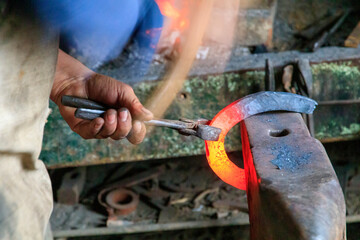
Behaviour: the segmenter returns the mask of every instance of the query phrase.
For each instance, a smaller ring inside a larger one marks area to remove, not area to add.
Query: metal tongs
[[[144,121],[145,125],[160,127],[167,127],[178,131],[180,134],[188,136],[191,135],[198,137],[204,140],[213,141],[217,141],[219,138],[221,132],[220,128],[213,127],[208,125],[210,121],[206,119],[202,119],[192,120],[184,118],[180,118],[179,120],[155,119],[148,121]],[[75,117],[87,120],[92,120],[103,115],[111,107],[107,107],[94,101],[87,99],[64,95],[61,101],[64,106],[72,107],[77,108],[75,112]]]

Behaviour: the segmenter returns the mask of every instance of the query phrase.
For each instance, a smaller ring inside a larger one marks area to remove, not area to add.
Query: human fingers
[[[117,126],[117,111],[113,109],[110,109],[106,111],[103,118],[104,119],[104,123],[101,130],[100,130],[96,136],[96,138],[103,139],[103,138],[107,138],[111,136],[115,133]]]
[[[72,126],[72,130],[78,134],[83,138],[85,139],[89,139],[96,138],[96,137],[99,133],[101,130],[104,124],[104,119],[99,117],[91,121],[83,120],[79,122],[73,127]]]
[[[117,126],[115,132],[112,134],[111,138],[115,140],[117,140],[125,138],[129,133],[132,127],[132,118],[127,108],[122,108],[117,111]]]
[[[153,118],[153,114],[147,109],[143,106],[135,94],[132,88],[126,84],[122,83],[122,85],[120,89],[120,99],[119,99],[121,106],[126,107],[130,112],[132,116],[133,120],[140,120],[145,121],[150,120]]]
[[[134,120],[136,121],[133,121],[132,128],[128,136],[127,137],[128,141],[133,144],[140,144],[143,140],[146,134],[146,128],[144,123],[138,120]]]

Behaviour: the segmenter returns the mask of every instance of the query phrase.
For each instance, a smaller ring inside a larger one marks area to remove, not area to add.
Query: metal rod
[[[122,226],[111,228],[107,227],[86,229],[66,230],[58,230],[53,232],[54,238],[75,237],[97,236],[112,235],[139,233],[161,231],[171,231],[187,229],[206,228],[212,227],[233,226],[248,225],[249,221],[247,216],[243,217],[245,218],[230,220],[223,220],[195,221],[181,222],[158,224],[135,224],[126,226]]]
[[[337,21],[330,29],[329,31],[324,32],[321,36],[313,45],[312,50],[315,51],[319,49],[322,45],[324,45],[330,35],[331,35],[335,32],[336,32],[338,28],[342,25],[348,15],[349,15],[350,11],[351,10],[347,10]]]
[[[145,124],[150,126],[165,127],[171,128],[173,129],[180,130],[185,129],[191,127],[190,124],[189,124],[174,120],[169,121],[164,119],[153,119],[155,120],[144,121]],[[90,109],[84,108],[78,108],[75,112],[75,117],[87,120],[92,120],[98,117],[102,117],[100,116],[105,113],[105,110]]]
[[[179,121],[178,123],[175,121],[170,122],[165,120],[166,119],[153,119],[155,120],[144,121],[145,124],[150,126],[165,127],[166,127],[179,130],[188,128],[188,125]]]

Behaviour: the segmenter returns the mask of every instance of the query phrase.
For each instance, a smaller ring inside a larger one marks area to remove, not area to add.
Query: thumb
[[[121,89],[120,98],[120,105],[128,109],[130,112],[132,116],[133,120],[139,120],[144,121],[151,120],[153,117],[153,113],[144,107],[139,100],[130,86],[126,85]]]

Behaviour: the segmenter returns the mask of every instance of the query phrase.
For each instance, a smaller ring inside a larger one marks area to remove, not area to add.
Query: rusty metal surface
[[[100,205],[104,207],[108,213],[107,226],[116,226],[119,216],[126,215],[136,210],[139,202],[139,195],[125,188],[127,188],[142,182],[156,177],[166,169],[163,165],[159,167],[153,168],[139,173],[108,185],[102,189],[99,193],[97,198]]]
[[[253,116],[243,121],[241,127],[245,169],[248,179],[247,189],[251,229],[251,239],[322,239],[326,240],[337,239],[346,239],[345,232],[346,223],[345,214],[345,202],[341,188],[326,152],[319,141],[311,137],[300,114],[294,113],[266,113],[259,115]]]
[[[109,212],[109,217],[108,221],[117,216],[120,216],[129,214],[135,210],[139,202],[139,195],[127,189],[121,188],[110,191],[105,198],[107,206],[112,209],[111,214]]]
[[[57,192],[57,202],[61,204],[74,205],[78,203],[79,203],[79,199],[85,183],[86,179],[86,168],[84,167],[77,167],[79,168],[75,168],[69,172],[68,172],[63,176],[61,185]]]

